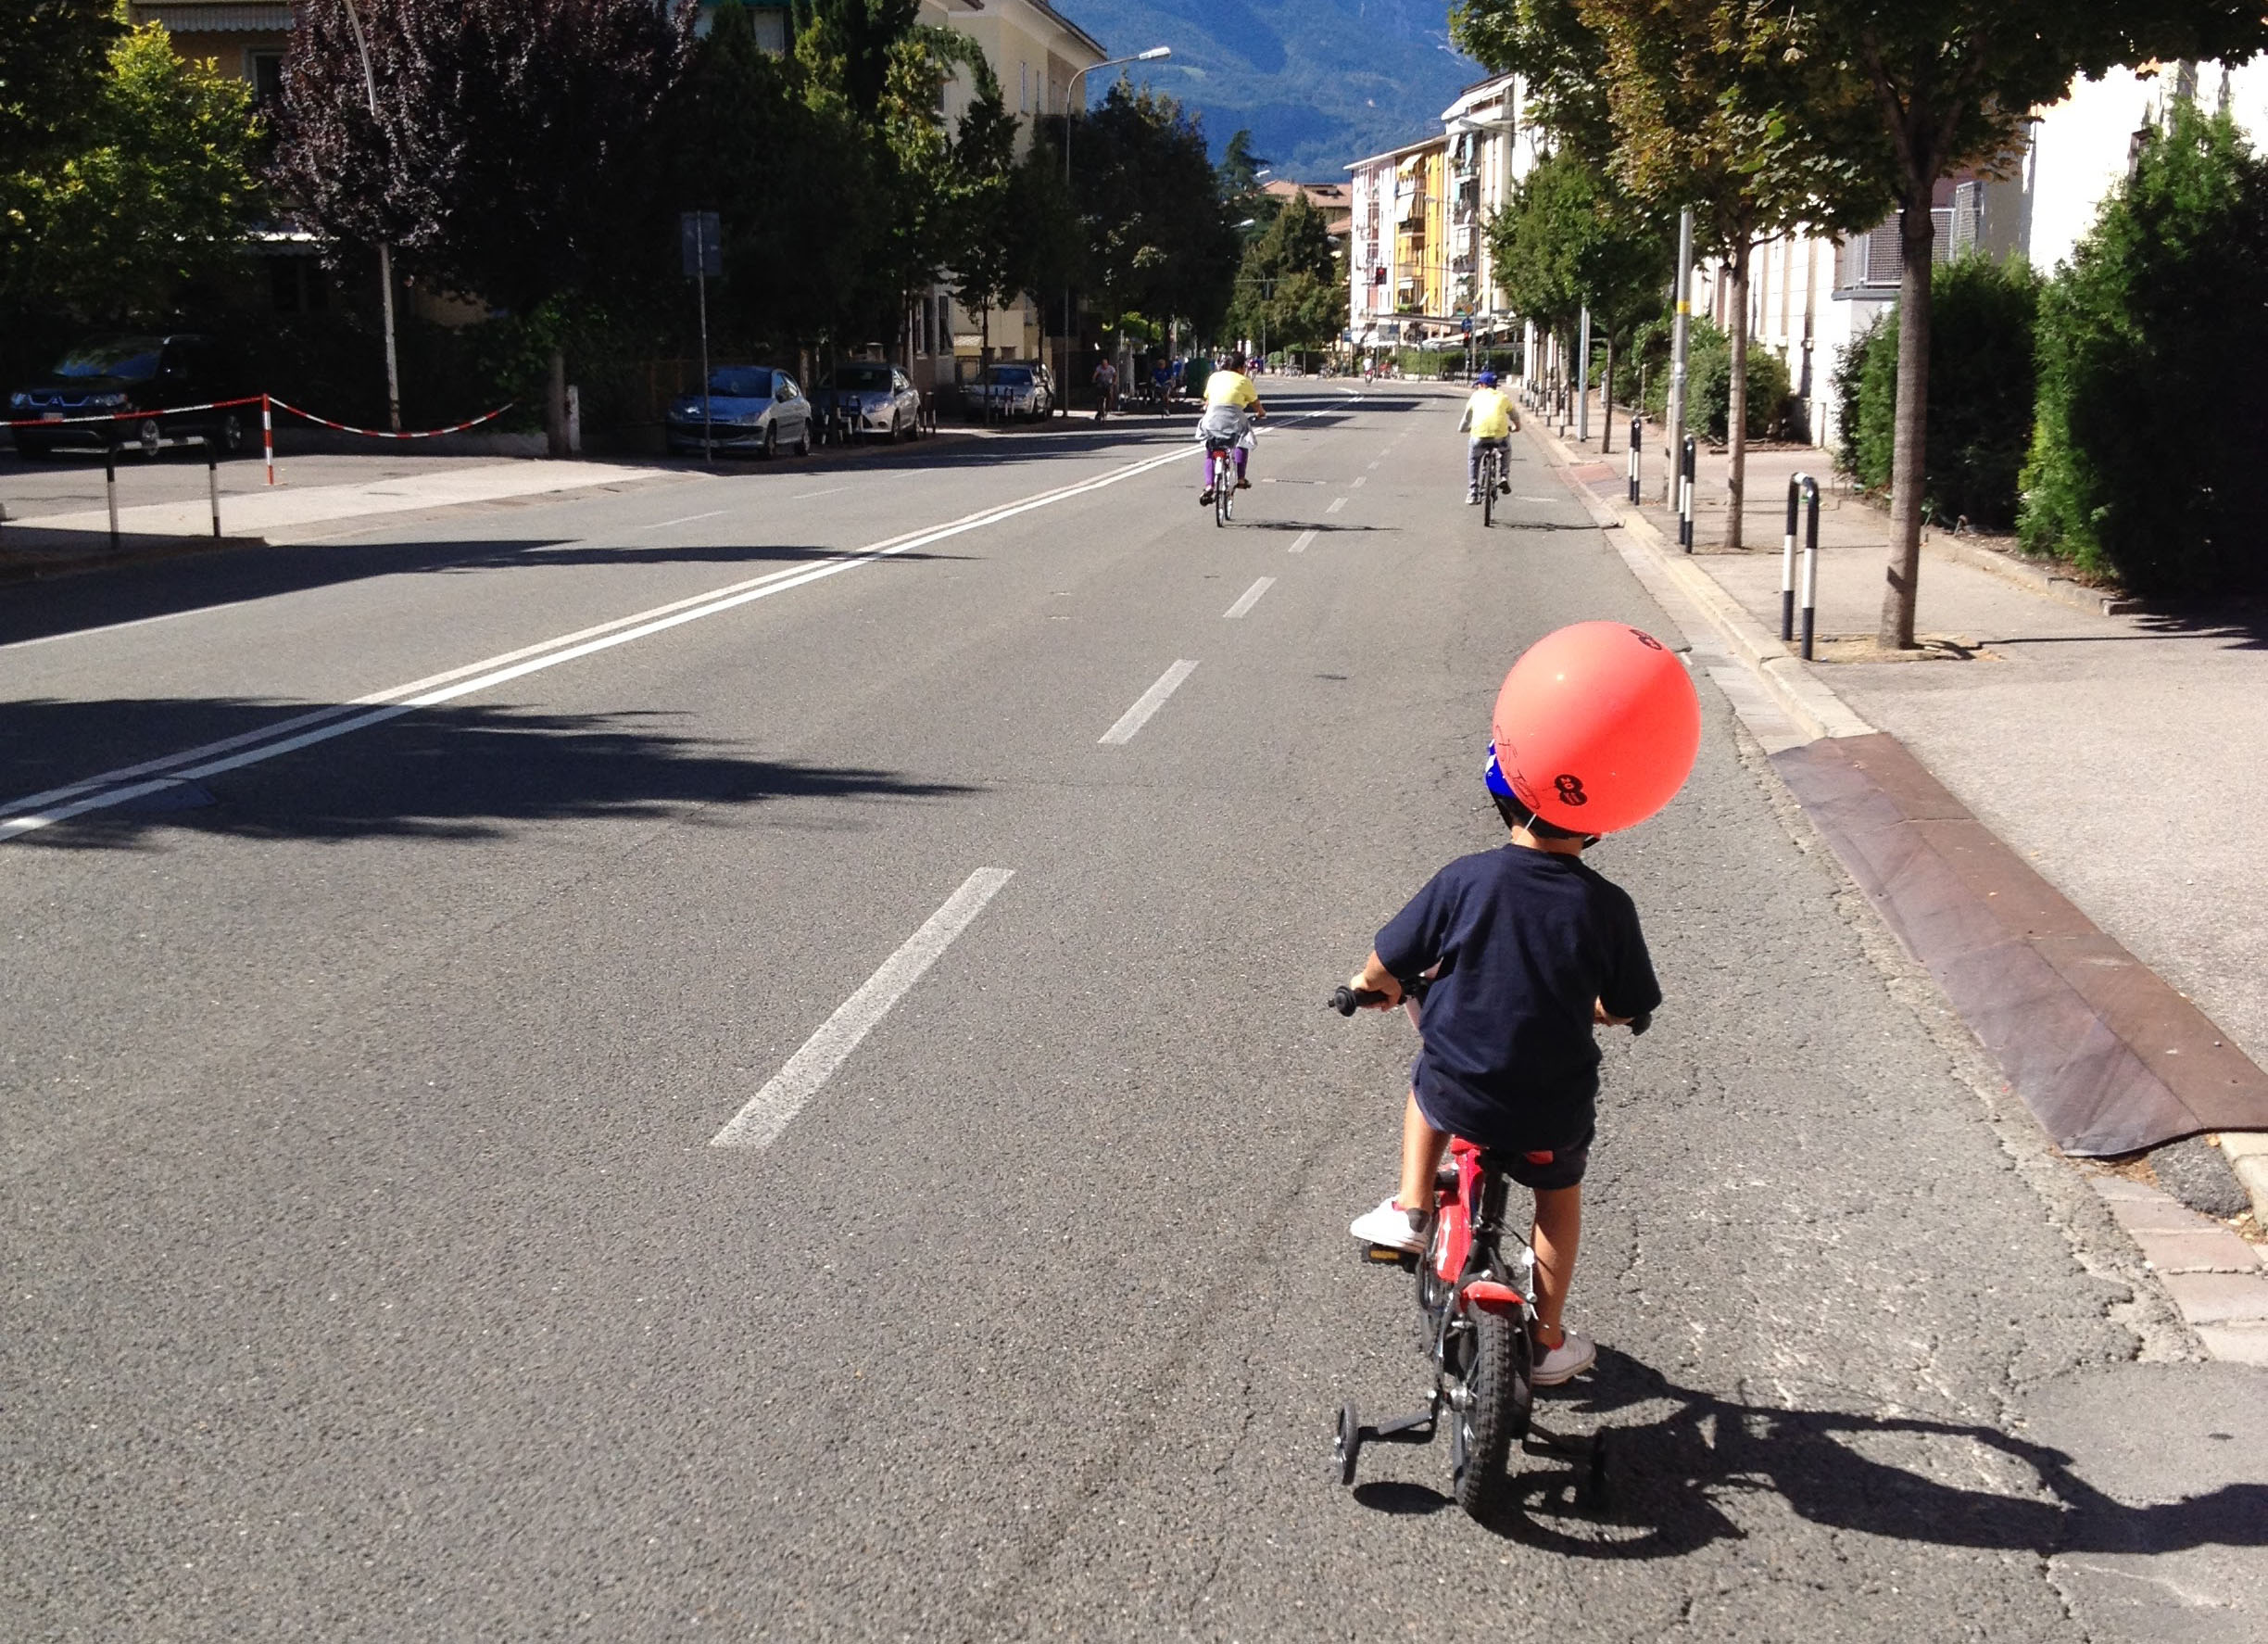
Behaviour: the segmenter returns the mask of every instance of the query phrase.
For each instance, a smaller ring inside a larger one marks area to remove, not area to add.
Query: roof
[[[1102,44],[1058,10],[1047,0],[1027,0],[1033,9],[1042,14],[1092,50],[1098,60],[1107,57],[1110,54]]]
[[[1400,147],[1364,158],[1347,165],[1344,169],[1351,171],[1383,162],[1399,160],[1430,148],[1446,146],[1448,134],[1443,133]]]

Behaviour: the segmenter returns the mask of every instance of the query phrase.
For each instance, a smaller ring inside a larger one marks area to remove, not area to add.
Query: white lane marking
[[[1382,459],[1373,461],[1367,465],[1368,469],[1374,471],[1381,465]]]
[[[625,528],[625,533],[649,531],[721,516],[725,511],[721,509]]]
[[[840,493],[849,489],[849,487],[838,487],[792,495],[788,500],[810,500]]]
[[[712,1147],[761,1148],[774,1142],[869,1032],[970,924],[1013,876],[1014,869],[987,867],[976,870],[811,1037],[711,1141]]]
[[[1241,618],[1250,612],[1268,589],[1273,586],[1276,579],[1270,576],[1261,576],[1225,612],[1223,619],[1231,620]]]
[[[1121,745],[1129,741],[1193,671],[1198,664],[1194,660],[1177,660],[1149,689],[1144,692],[1099,740],[1099,745]]]
[[[1302,532],[1290,546],[1289,551],[1292,553],[1303,553],[1318,534],[1315,528],[1309,528]]]
[[[1325,511],[1327,514],[1337,513],[1345,506],[1349,499],[1345,497],[1340,497],[1331,501],[1327,507]]]
[[[1358,475],[1352,481],[1350,489],[1362,487],[1367,482],[1367,475]]]
[[[1093,491],[1191,455],[1196,448],[1187,448],[1140,461],[1095,477],[818,562],[776,572],[684,599],[337,705],[294,716],[278,724],[0,804],[0,843],[93,810],[103,809],[153,792],[166,783],[117,784],[161,771],[187,780],[253,764],[642,638]],[[355,710],[381,703],[389,706],[358,715]]]

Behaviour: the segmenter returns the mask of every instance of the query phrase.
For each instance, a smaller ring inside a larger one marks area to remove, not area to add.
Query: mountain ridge
[[[1439,115],[1463,87],[1485,77],[1486,70],[1455,51],[1449,41],[1445,0],[1053,0],[1054,6],[1117,57],[1165,44],[1174,51],[1166,63],[1128,65],[1132,79],[1174,95],[1201,118],[1216,156],[1237,129],[1251,130],[1254,148],[1280,175],[1317,182],[1337,180],[1350,161],[1439,133]]]

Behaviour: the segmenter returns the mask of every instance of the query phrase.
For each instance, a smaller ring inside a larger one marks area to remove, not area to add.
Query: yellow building
[[[1451,258],[1448,137],[1444,134],[1359,160],[1350,166],[1350,326],[1356,348],[1412,344],[1457,330],[1459,321],[1454,310]]]

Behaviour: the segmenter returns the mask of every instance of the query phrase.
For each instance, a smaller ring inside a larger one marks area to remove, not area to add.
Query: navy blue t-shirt
[[[1582,1146],[1593,1132],[1600,1053],[1594,1033],[1594,1000],[1616,1017],[1632,1018],[1657,1008],[1662,999],[1630,895],[1572,856],[1509,845],[1450,863],[1378,934],[1375,951],[1390,972],[1407,979],[1439,963],[1441,972],[1421,1006],[1422,1050],[1416,1077],[1419,1106],[1433,1126],[1487,1147],[1525,1150]]]

